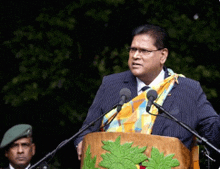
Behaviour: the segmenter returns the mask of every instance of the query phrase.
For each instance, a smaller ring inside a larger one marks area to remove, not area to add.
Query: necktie
[[[143,91],[144,91],[148,89],[149,88],[151,88],[149,86],[145,86],[140,89]]]

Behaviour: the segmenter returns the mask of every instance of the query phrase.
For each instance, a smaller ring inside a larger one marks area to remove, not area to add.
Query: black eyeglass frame
[[[150,53],[156,51],[158,51],[163,49],[165,48],[160,48],[156,50],[148,50],[143,48],[129,47],[128,46],[128,51],[131,52],[136,52],[138,49],[138,52],[143,54]]]

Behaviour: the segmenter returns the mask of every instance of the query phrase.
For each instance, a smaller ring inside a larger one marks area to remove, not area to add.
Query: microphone
[[[123,88],[121,89],[119,94],[121,99],[119,103],[115,105],[117,106],[116,109],[117,111],[113,117],[109,122],[108,119],[102,127],[101,125],[101,128],[105,127],[105,126],[110,124],[118,114],[120,111],[122,107],[122,106],[125,102],[125,101],[131,97],[131,91],[127,88]],[[113,110],[115,107],[114,105]],[[105,114],[107,114],[106,112]]]
[[[131,97],[131,91],[127,88],[123,88],[121,89],[119,94],[121,99],[118,105],[117,106],[117,112],[119,112],[120,111],[122,106],[125,102],[125,101]]]
[[[148,113],[154,101],[158,96],[157,92],[156,91],[151,89],[151,91],[150,89],[147,93],[148,102],[146,108],[146,110]]]

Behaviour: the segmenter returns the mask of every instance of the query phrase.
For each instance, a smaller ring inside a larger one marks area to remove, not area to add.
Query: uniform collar
[[[15,169],[10,163],[9,165],[9,169]],[[24,169],[28,169],[30,167],[30,163],[29,165]]]

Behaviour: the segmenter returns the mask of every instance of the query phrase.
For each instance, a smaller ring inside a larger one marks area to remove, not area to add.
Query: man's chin
[[[131,70],[132,74],[137,77],[140,77],[143,73],[143,71],[139,69],[135,69]]]
[[[16,165],[12,165],[14,168],[19,169],[24,169],[29,165],[25,162],[18,162]]]

